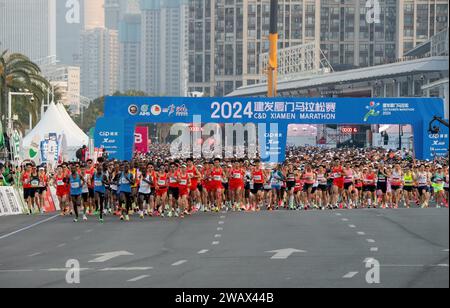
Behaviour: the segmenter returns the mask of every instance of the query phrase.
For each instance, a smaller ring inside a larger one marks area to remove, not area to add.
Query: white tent
[[[67,112],[64,106],[60,103],[59,102],[56,106],[61,115],[63,119],[66,123],[69,128],[74,130],[75,132],[81,136],[83,136],[83,140],[87,139],[86,140],[88,141],[84,144],[88,145],[89,138],[88,137],[77,125],[72,119]]]
[[[76,159],[75,153],[82,145],[88,145],[89,137],[79,129],[75,129],[76,124],[75,124],[66,113],[68,119],[63,115],[55,104],[51,103],[41,120],[27,136],[23,140],[23,146],[24,152],[31,147],[33,143],[44,140],[45,136],[51,133],[56,133],[57,135],[61,135],[65,137],[67,147],[64,155],[66,159],[72,160]]]

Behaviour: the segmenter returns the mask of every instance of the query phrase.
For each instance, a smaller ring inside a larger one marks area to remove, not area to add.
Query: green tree
[[[88,131],[91,128],[95,126],[96,122],[99,117],[103,116],[104,112],[104,105],[105,97],[101,97],[96,99],[95,99],[83,113],[83,116],[77,115],[72,117],[77,125],[84,131]],[[128,96],[133,97],[146,96],[146,92],[135,90],[128,90],[123,93],[119,91],[115,92],[112,96]]]
[[[33,62],[26,56],[18,53],[9,53],[5,51],[0,54],[0,115],[4,115],[7,113],[8,99],[8,93],[11,91],[27,91],[34,94],[34,101],[32,102],[28,99],[24,97],[14,97],[14,109],[21,112],[25,111],[32,114],[33,122],[36,123],[39,117],[42,102],[46,96],[46,91],[50,86],[49,82],[41,75],[41,71],[38,65]]]

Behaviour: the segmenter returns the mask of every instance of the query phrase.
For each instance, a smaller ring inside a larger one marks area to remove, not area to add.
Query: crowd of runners
[[[167,148],[159,151],[155,149],[149,154],[144,155],[138,154],[130,161],[105,160],[63,163],[53,170],[28,164],[19,173],[30,215],[42,209],[44,193],[51,186],[55,187],[61,210],[61,215],[74,215],[74,222],[78,222],[80,215],[84,221],[94,215],[102,222],[105,215],[116,215],[120,220],[129,221],[132,214],[142,219],[147,217],[176,217],[183,218],[196,212],[283,210],[321,210],[371,208],[428,207],[432,205],[438,207],[448,207],[449,171],[448,157],[429,161],[417,161],[409,153],[388,151],[381,149],[327,149],[306,147],[287,149],[287,161],[282,164],[265,164],[257,160],[236,159],[222,160],[218,158],[210,160],[196,159],[171,159]]]

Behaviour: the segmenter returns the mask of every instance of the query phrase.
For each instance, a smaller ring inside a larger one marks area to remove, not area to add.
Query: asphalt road
[[[92,219],[87,222],[72,223],[71,218],[48,215],[30,217],[22,216],[0,218],[0,287],[151,287],[208,288],[343,287],[371,288],[384,287],[416,287],[449,288],[449,209],[404,209],[394,210],[362,210],[340,211],[280,212],[197,214],[182,221],[177,219],[139,219],[135,217],[128,223],[118,221],[116,217],[107,217],[103,225]],[[81,268],[80,284],[68,284],[66,262],[71,259],[76,259]],[[366,279],[368,270],[371,278],[376,278],[376,268],[365,268],[379,263],[379,283],[369,284]]]

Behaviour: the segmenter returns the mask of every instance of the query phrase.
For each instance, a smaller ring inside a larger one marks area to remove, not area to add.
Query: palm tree
[[[34,94],[34,102],[23,103],[23,100],[18,99],[20,106],[32,114],[32,115],[35,124],[39,116],[41,103],[45,97],[46,90],[50,87],[49,82],[41,75],[41,71],[38,65],[33,62],[26,56],[18,53],[13,53],[9,54],[7,50],[0,54],[0,114],[2,115],[6,113],[7,107],[8,93],[11,91],[28,91]]]

